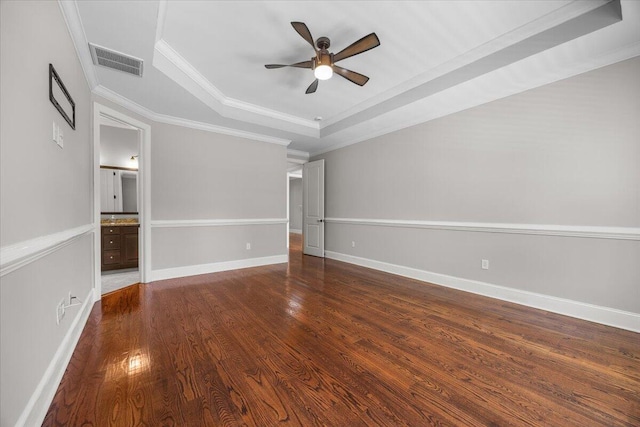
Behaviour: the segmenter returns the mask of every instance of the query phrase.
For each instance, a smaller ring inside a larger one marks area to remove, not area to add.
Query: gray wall
[[[152,220],[264,219],[269,218],[286,219],[286,147],[278,145],[158,123],[153,123],[152,128],[151,158],[152,162],[151,189]],[[176,267],[286,254],[286,224],[271,225],[233,226],[228,227],[152,228],[152,268],[156,270]],[[246,243],[251,243],[252,249],[246,250]]]
[[[289,207],[290,229],[302,231],[302,206],[303,202],[302,197],[302,178],[295,178],[290,180],[290,190]]]
[[[3,247],[92,223],[92,155],[90,125],[91,102],[90,93],[57,1],[1,1],[0,6],[0,151],[0,243]],[[0,288],[0,426],[14,425],[35,389],[78,312],[78,307],[70,308],[60,325],[56,325],[55,310],[57,303],[71,291],[83,300],[92,289],[92,235],[85,235],[66,246],[1,277]],[[72,130],[48,99],[48,63],[53,64],[76,104],[76,130]],[[53,120],[60,125],[64,133],[64,150],[51,141]]]
[[[286,147],[247,139],[154,122],[100,97],[94,96],[94,100],[108,107],[122,112],[151,126],[151,209],[152,221],[210,220],[231,219],[285,219],[286,213]],[[152,270],[157,270],[287,254],[286,241],[286,224],[251,225],[180,227],[151,227]],[[251,243],[251,250],[246,250],[246,243]]]
[[[389,134],[316,157],[326,159],[326,217],[347,218],[629,227],[640,227],[640,58],[636,58],[439,119]],[[640,313],[640,242],[636,241],[502,234],[439,230],[420,230],[378,226],[328,223],[326,227],[326,250],[583,302]],[[490,270],[480,270],[480,259],[490,259]]]

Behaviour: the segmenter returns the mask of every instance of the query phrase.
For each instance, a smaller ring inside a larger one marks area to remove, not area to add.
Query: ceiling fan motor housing
[[[332,66],[333,64],[333,54],[330,53],[325,50],[325,51],[318,52],[317,56],[313,59],[314,69],[321,65]]]
[[[323,50],[327,50],[330,46],[330,39],[327,37],[322,36],[324,37],[319,37],[316,42],[316,46],[322,51]]]

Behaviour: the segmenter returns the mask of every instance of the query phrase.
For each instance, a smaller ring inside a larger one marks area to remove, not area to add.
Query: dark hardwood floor
[[[640,426],[640,334],[625,331],[399,277],[335,261],[300,255],[300,236],[292,235],[291,263],[137,285],[108,295],[94,308],[43,425],[86,426],[267,426],[283,424],[308,426],[425,425],[484,426]]]

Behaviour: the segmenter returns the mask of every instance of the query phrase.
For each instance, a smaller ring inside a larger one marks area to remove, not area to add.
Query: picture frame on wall
[[[51,63],[49,65],[49,98],[50,100],[59,112],[65,119],[72,129],[75,130],[75,104],[64,84]]]

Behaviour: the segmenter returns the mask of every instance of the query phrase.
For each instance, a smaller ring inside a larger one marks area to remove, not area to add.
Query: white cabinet
[[[100,192],[101,198],[101,212],[123,212],[122,195],[122,187],[121,172],[120,170],[101,168],[100,170],[101,186]]]

